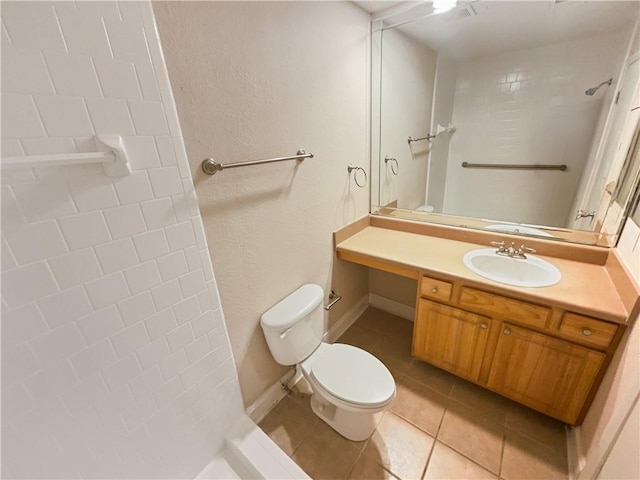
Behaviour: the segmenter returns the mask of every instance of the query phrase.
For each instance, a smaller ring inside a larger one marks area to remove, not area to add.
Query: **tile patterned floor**
[[[310,409],[308,395],[294,392],[283,399],[260,424],[261,428],[314,479],[501,479],[505,480],[528,479],[568,479],[565,431],[563,424],[411,357],[410,350],[413,323],[370,307],[338,341],[358,346],[376,355],[394,375],[397,387],[397,397],[385,412],[371,438],[361,442],[353,442],[343,438],[317,417]]]

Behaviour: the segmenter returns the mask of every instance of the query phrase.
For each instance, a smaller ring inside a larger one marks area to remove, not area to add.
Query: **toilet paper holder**
[[[339,301],[343,298],[342,297],[334,292],[332,289],[331,291],[328,298],[329,298],[330,302],[328,305],[324,306],[324,309],[328,311],[329,310]]]

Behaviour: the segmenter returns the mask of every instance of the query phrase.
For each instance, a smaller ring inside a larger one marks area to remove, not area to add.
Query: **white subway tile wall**
[[[94,133],[121,134],[131,154],[133,175],[119,178],[106,177],[99,166],[84,166],[5,170],[2,175],[2,477],[8,478],[193,478],[221,446],[227,427],[243,410],[236,373],[172,95],[149,2],[5,2],[2,6],[2,155],[92,152]]]
[[[617,34],[571,41],[459,62],[452,119],[456,130],[450,141],[444,207],[447,212],[477,217],[526,222],[545,225],[564,225],[568,218],[573,196],[585,163],[589,156],[593,132],[602,108],[607,106],[614,92],[612,88],[600,90],[596,96],[585,96],[585,90],[619,74],[629,32],[621,32]],[[461,167],[463,160],[472,163],[545,164],[567,164],[565,172],[531,170],[527,171],[474,169]]]

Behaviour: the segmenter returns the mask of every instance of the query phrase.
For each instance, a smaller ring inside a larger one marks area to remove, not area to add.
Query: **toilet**
[[[424,204],[426,205],[421,205],[415,208],[414,210],[416,211],[420,211],[424,212],[433,213],[434,211],[434,207],[430,205],[428,205]]]
[[[392,375],[382,362],[368,352],[354,346],[338,343],[330,344],[322,342],[324,330],[323,289],[319,285],[305,284],[275,305],[261,316],[261,325],[271,352],[278,364],[298,367],[312,389],[311,404],[313,412],[341,435],[353,441],[361,441],[371,436],[382,413],[395,397],[396,389]]]

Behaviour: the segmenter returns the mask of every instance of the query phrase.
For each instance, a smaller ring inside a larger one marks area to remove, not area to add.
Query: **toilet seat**
[[[383,363],[374,356],[359,348],[350,345],[335,343],[337,344],[323,344],[311,355],[303,365],[317,385],[327,394],[343,403],[353,407],[372,409],[386,406],[395,397],[395,382],[392,375]]]

